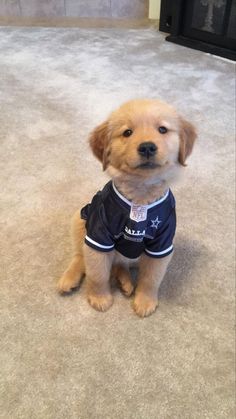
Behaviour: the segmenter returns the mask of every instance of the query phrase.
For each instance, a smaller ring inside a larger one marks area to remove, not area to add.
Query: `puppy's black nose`
[[[148,158],[155,155],[157,151],[157,146],[152,142],[143,142],[145,143],[141,143],[138,148],[138,153],[142,156]]]

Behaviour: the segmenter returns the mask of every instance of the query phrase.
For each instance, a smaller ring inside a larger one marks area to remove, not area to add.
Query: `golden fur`
[[[91,133],[89,141],[93,152],[103,165],[103,169],[107,171],[113,180],[118,190],[128,199],[138,204],[146,205],[155,201],[163,195],[171,181],[177,178],[181,167],[186,165],[186,158],[191,154],[196,137],[196,133],[192,124],[181,118],[172,107],[157,100],[143,100],[139,99],[125,103]],[[68,292],[79,285],[82,278],[86,274],[87,294],[89,303],[96,309],[100,311],[105,311],[112,305],[113,299],[110,288],[110,276],[117,278],[125,295],[130,296],[134,291],[129,268],[135,262],[114,251],[107,253],[97,251],[84,244],[85,228],[85,221],[80,218],[80,210],[73,217],[72,232],[74,244],[74,256],[68,268],[59,281],[58,288],[60,292]],[[133,307],[136,313],[142,317],[148,316],[154,312],[158,304],[158,290],[171,259],[171,255],[158,259],[143,254],[135,261],[139,269],[137,285],[134,296]],[[151,141],[157,148],[157,153],[148,160],[149,167],[142,164],[144,160],[137,150],[141,143]],[[158,131],[158,127],[167,127],[167,132],[163,134]],[[132,130],[132,134],[127,138],[123,134],[127,130]]]

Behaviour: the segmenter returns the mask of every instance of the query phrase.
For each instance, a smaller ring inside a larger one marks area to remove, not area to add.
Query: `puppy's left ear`
[[[105,121],[94,129],[90,135],[89,140],[90,146],[94,154],[103,165],[103,170],[105,170],[106,169],[108,164],[107,147],[109,137],[108,122],[109,121]]]
[[[197,136],[197,134],[195,128],[191,123],[187,121],[182,118],[180,118],[180,140],[179,153],[178,160],[181,165],[186,166],[185,162],[187,158],[192,152],[195,140],[196,140]]]

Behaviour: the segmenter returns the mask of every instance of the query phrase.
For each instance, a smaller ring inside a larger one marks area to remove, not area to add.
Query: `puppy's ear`
[[[191,153],[193,149],[194,143],[196,139],[197,135],[195,128],[191,123],[187,121],[182,118],[180,118],[180,140],[179,153],[178,160],[181,165],[186,166],[185,162],[187,158]]]
[[[109,136],[108,125],[108,121],[105,121],[94,129],[90,135],[89,140],[90,145],[92,150],[94,154],[103,164],[103,169],[104,171],[107,167],[108,163],[107,147]]]

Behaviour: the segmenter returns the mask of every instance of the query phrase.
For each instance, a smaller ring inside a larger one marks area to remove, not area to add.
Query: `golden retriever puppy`
[[[134,291],[129,268],[133,265],[138,265],[138,275],[133,304],[134,311],[142,317],[152,314],[158,305],[158,290],[172,256],[176,222],[175,211],[175,200],[168,184],[177,177],[188,156],[191,154],[196,136],[195,128],[184,119],[170,106],[157,100],[146,100],[138,99],[126,103],[111,114],[107,120],[93,130],[89,141],[93,152],[112,179],[93,198],[90,203],[74,215],[72,232],[74,244],[74,256],[68,268],[59,281],[58,288],[60,292],[65,293],[78,286],[82,278],[86,273],[87,298],[92,307],[100,311],[105,311],[112,305],[113,299],[110,287],[110,276],[117,278],[124,293],[128,296]]]

